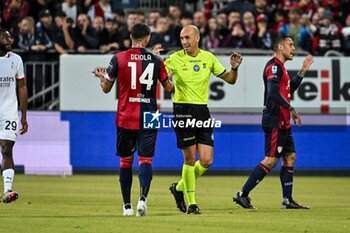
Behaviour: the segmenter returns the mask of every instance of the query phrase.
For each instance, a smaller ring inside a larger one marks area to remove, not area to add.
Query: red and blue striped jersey
[[[298,88],[303,78],[297,75],[291,79],[290,79],[289,75],[282,62],[275,57],[268,61],[264,69],[263,79],[264,81],[264,107],[262,121],[262,126],[265,127],[287,129],[291,127],[290,122],[290,118],[291,116],[289,108],[290,106],[290,98],[291,94]]]
[[[157,55],[143,48],[131,48],[126,51],[118,53],[111,59],[107,72],[111,79],[117,78],[118,106],[117,110],[116,123],[119,127],[129,129],[138,129],[142,128],[144,112],[152,112],[157,110],[156,89],[158,80],[162,82],[167,80],[167,73],[162,59]]]

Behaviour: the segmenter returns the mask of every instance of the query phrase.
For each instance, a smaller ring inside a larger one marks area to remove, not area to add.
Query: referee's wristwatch
[[[238,71],[238,67],[236,68],[231,67],[231,70],[236,71]]]

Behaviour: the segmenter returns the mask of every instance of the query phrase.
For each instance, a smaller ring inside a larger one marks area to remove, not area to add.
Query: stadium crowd
[[[152,30],[152,34],[149,46],[161,43],[166,52],[170,48],[180,47],[179,34],[184,25],[193,24],[200,28],[201,38],[200,44],[203,49],[226,48],[239,48],[272,49],[272,40],[276,34],[291,35],[297,47],[314,55],[323,55],[329,50],[339,51],[345,55],[350,55],[350,0],[249,0],[240,0],[230,1],[221,9],[213,11],[213,0],[204,0],[204,8],[199,11],[191,12],[179,6],[170,4],[168,8],[164,10],[156,9],[146,12],[135,9],[126,11],[118,7],[118,0],[65,0],[61,1],[41,0],[4,0],[2,6],[1,27],[9,30],[16,40],[13,47],[27,51],[31,51],[32,57],[27,59],[36,61],[46,59],[39,55],[51,48],[59,54],[72,53],[86,53],[93,50],[103,53],[107,53],[126,50],[131,44],[129,35],[131,27],[137,23],[142,22],[148,24]]]

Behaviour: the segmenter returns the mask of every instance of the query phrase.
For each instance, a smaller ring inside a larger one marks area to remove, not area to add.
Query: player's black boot
[[[296,202],[291,198],[284,198],[282,204],[282,209],[309,209],[309,207],[308,206],[304,206],[300,204],[299,204]]]
[[[201,214],[201,212],[197,205],[196,204],[193,204],[189,205],[187,212],[187,214]]]
[[[169,189],[174,197],[176,202],[177,208],[182,212],[186,213],[186,206],[184,198],[184,195],[182,191],[177,191],[176,188],[177,183],[173,183],[169,188]]]
[[[251,204],[251,200],[248,196],[246,197],[240,195],[240,192],[239,192],[233,197],[233,201],[235,202],[244,208],[249,209],[257,209]]]

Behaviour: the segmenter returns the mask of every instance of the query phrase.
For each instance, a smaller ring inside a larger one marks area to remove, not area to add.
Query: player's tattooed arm
[[[309,55],[304,60],[301,70],[295,76],[291,78],[290,83],[290,90],[292,95],[297,89],[300,85],[302,81],[302,80],[305,76],[306,72],[310,69],[310,67],[314,61],[313,56]]]
[[[298,73],[298,75],[303,78],[304,77],[306,72],[310,69],[311,66],[314,61],[314,60],[313,56],[309,55],[304,59],[304,61],[301,69]]]

